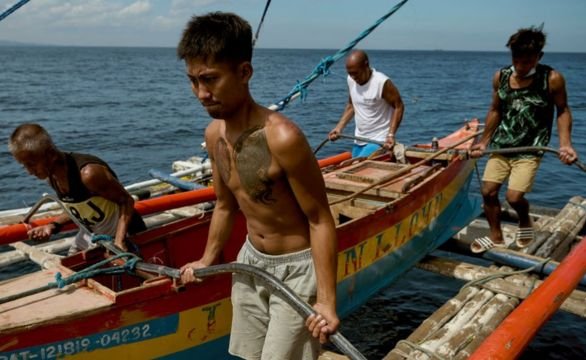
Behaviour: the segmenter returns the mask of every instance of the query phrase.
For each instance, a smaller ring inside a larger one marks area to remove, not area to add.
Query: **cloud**
[[[225,2],[221,0],[172,0],[169,12],[169,16],[182,15],[186,13],[189,14],[193,13],[194,9],[207,6],[218,3]]]
[[[67,27],[74,26],[80,28],[103,26],[115,26],[120,25],[122,21],[143,21],[150,11],[152,7],[151,2],[147,0],[139,0],[132,2],[126,1],[96,0],[76,1],[47,0],[43,1],[32,1],[22,8],[23,13],[18,17],[23,23],[32,24],[44,23],[59,27]]]
[[[139,0],[120,10],[118,15],[121,17],[125,17],[128,16],[130,17],[147,13],[151,10],[152,7],[149,1],[141,0]]]
[[[226,0],[171,0],[167,13],[156,16],[153,21],[154,23],[162,28],[181,28],[185,23],[187,18],[202,8],[218,4],[226,3]]]

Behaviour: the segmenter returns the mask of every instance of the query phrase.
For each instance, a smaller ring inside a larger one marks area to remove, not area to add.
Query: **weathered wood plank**
[[[574,196],[569,201],[548,225],[539,230],[544,233],[539,235],[537,241],[526,248],[523,252],[536,255],[545,258],[550,257],[555,250],[557,246],[563,243],[571,242],[582,228],[586,219],[586,200],[579,196]],[[560,260],[565,254],[558,252],[556,260]]]
[[[413,343],[419,343],[423,340],[430,334],[436,332],[456,314],[460,311],[465,304],[479,292],[479,288],[469,287],[459,292],[455,297],[449,300],[422,323],[406,340]],[[413,348],[402,342],[397,344],[393,350],[385,356],[384,360],[398,360],[406,358],[402,354],[410,354]]]

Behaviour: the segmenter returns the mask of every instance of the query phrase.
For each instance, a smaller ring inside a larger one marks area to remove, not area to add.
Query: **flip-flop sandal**
[[[534,239],[535,237],[535,233],[533,228],[532,227],[528,227],[526,228],[518,228],[516,232],[515,241],[516,246],[521,249],[526,247],[529,246]]]
[[[472,242],[470,246],[470,250],[474,253],[481,253],[496,247],[499,248],[507,248],[511,245],[514,240],[513,239],[509,240],[505,237],[504,239],[505,243],[501,244],[496,244],[491,240],[489,236],[486,236],[477,238]]]
[[[485,237],[480,237],[476,239],[472,242],[470,246],[470,250],[474,253],[481,253],[491,249],[495,247],[495,245],[493,241],[487,236],[483,236]]]

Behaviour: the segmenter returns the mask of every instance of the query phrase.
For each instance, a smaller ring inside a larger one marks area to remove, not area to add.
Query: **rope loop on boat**
[[[86,279],[101,275],[117,275],[127,273],[132,273],[136,267],[136,265],[141,259],[133,253],[124,252],[108,258],[94,264],[68,277],[64,278],[60,272],[55,273],[55,283],[51,283],[48,285],[54,284],[58,288],[62,288],[73,283]],[[101,267],[110,263],[114,260],[122,258],[126,260],[123,265],[112,266],[105,268],[101,268]]]
[[[322,59],[318,65],[313,70],[315,73],[323,75],[325,77],[329,75],[330,73],[330,68],[335,62],[336,61],[333,56],[326,56],[326,57]]]

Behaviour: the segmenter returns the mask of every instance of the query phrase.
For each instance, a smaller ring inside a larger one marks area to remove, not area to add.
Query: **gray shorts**
[[[233,274],[232,283],[232,293],[233,315],[229,352],[233,355],[248,359],[274,359],[278,360],[317,359],[320,351],[319,341],[312,336],[305,326],[305,320],[288,304],[281,298],[279,293],[274,293],[261,281],[247,275]],[[274,275],[292,289],[300,298],[312,305],[316,302],[316,278],[310,249],[285,255],[275,256],[264,254],[255,249],[248,238],[239,253],[237,262],[256,266],[265,270]]]

